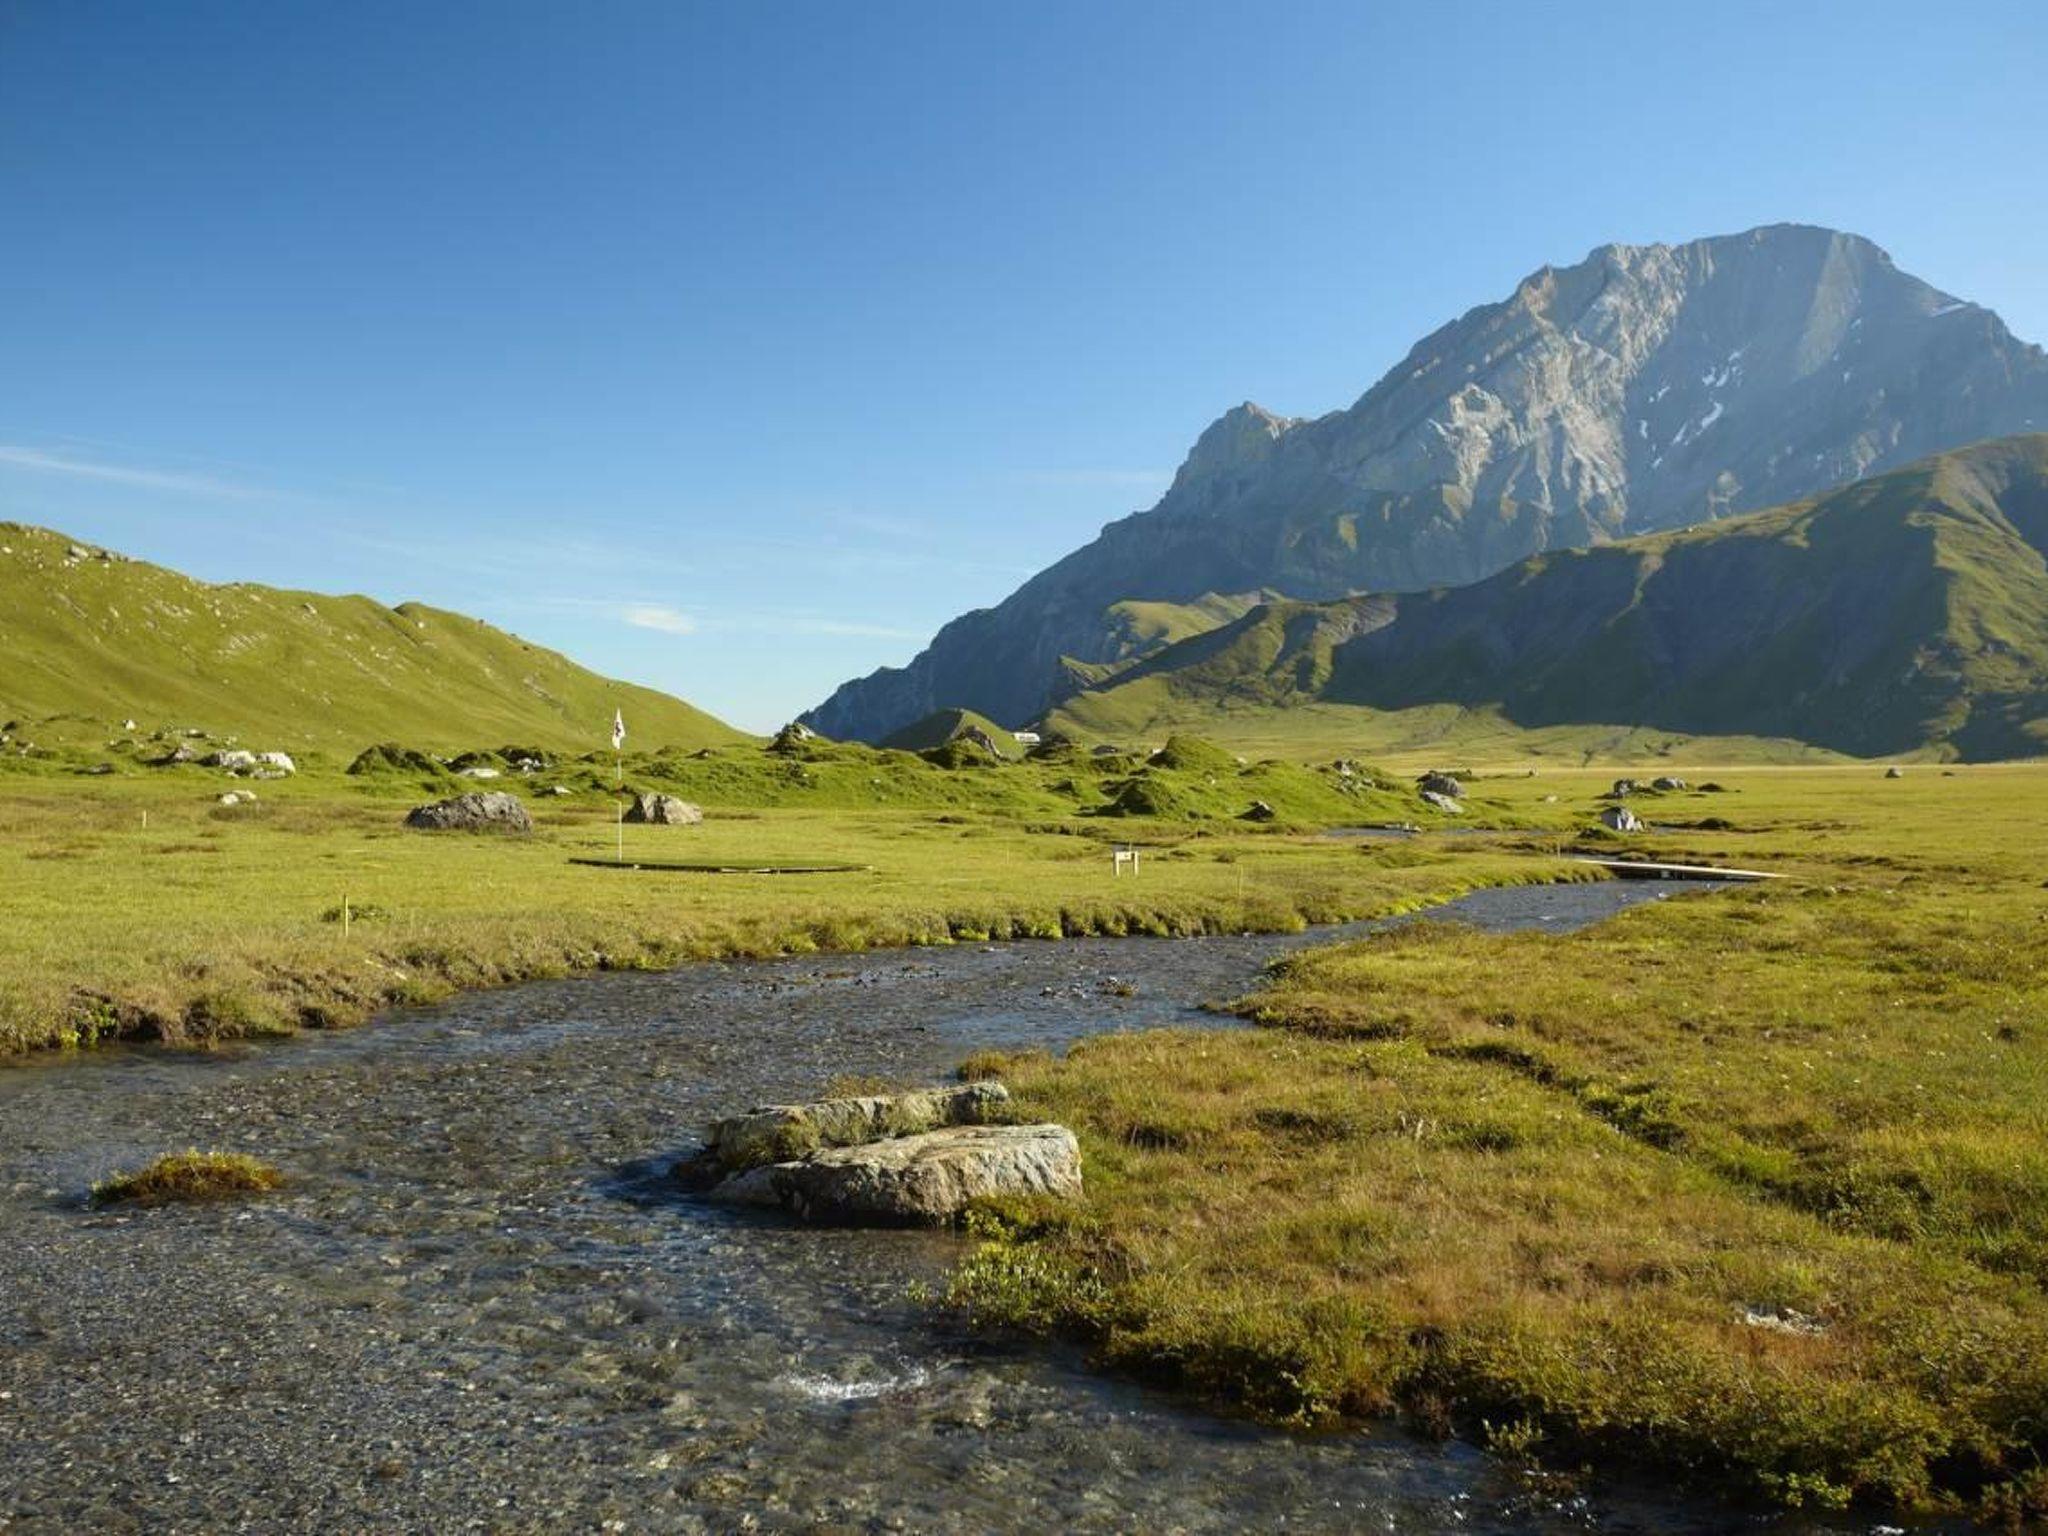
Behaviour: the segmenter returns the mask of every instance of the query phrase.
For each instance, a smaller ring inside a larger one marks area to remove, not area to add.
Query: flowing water
[[[192,1056],[138,1047],[51,1060],[0,1073],[0,1528],[11,1532],[290,1530],[1476,1530],[1729,1530],[1732,1516],[1611,1490],[1583,1502],[1544,1499],[1467,1447],[1425,1445],[1391,1430],[1301,1439],[1218,1417],[1134,1384],[1097,1377],[1061,1351],[964,1335],[914,1302],[913,1283],[938,1281],[959,1247],[944,1234],[812,1231],[679,1198],[664,1175],[706,1119],[764,1100],[809,1096],[840,1072],[935,1080],[977,1045],[1061,1045],[1089,1032],[1173,1023],[1225,1027],[1195,1005],[1244,990],[1273,956],[1333,933],[1285,937],[1095,940],[719,965],[524,986],[389,1016],[367,1029]],[[186,1145],[253,1151],[288,1170],[288,1190],[252,1203],[118,1213],[87,1208],[84,1193],[105,1174]],[[1449,914],[1492,927],[1573,927],[1668,891],[1608,883],[1478,893]]]

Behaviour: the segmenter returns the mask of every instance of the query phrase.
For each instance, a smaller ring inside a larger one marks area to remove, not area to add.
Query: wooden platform
[[[1573,861],[1603,869],[1619,878],[1735,882],[1749,883],[1784,878],[1782,875],[1752,870],[1620,859],[1581,857]]]

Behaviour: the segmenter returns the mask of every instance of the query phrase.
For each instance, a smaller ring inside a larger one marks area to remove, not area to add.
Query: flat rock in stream
[[[788,1160],[823,1149],[845,1147],[949,1127],[985,1124],[1010,1095],[1000,1082],[983,1083],[886,1095],[851,1097],[796,1104],[762,1106],[715,1123],[708,1129],[706,1156],[729,1174]]]
[[[782,1207],[810,1224],[869,1226],[941,1225],[957,1218],[974,1199],[1004,1194],[1033,1194],[1068,1199],[1078,1198],[1082,1189],[1080,1154],[1073,1132],[1056,1124],[1013,1126],[959,1126],[854,1146],[830,1148],[795,1162],[768,1165],[744,1172],[712,1192],[714,1200]]]

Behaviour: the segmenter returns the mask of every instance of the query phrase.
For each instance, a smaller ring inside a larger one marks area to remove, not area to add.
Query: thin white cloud
[[[143,468],[53,453],[17,445],[0,445],[0,465],[33,471],[82,478],[152,490],[238,500],[257,500],[265,494],[253,488],[212,477]]]
[[[634,627],[675,635],[689,635],[697,632],[698,624],[693,618],[671,607],[654,604],[634,604],[622,609],[620,616],[624,622]]]
[[[921,640],[928,637],[929,630],[840,618],[804,612],[789,612],[770,609],[687,613],[666,604],[646,602],[623,605],[576,597],[555,597],[540,599],[530,606],[548,609],[603,610],[629,626],[674,635],[750,633],[895,640]]]

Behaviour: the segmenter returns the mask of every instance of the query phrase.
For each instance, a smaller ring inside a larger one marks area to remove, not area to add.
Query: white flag
[[[615,717],[612,729],[612,744],[616,752],[621,749],[626,736],[626,730],[623,720],[622,711],[615,710]]]

